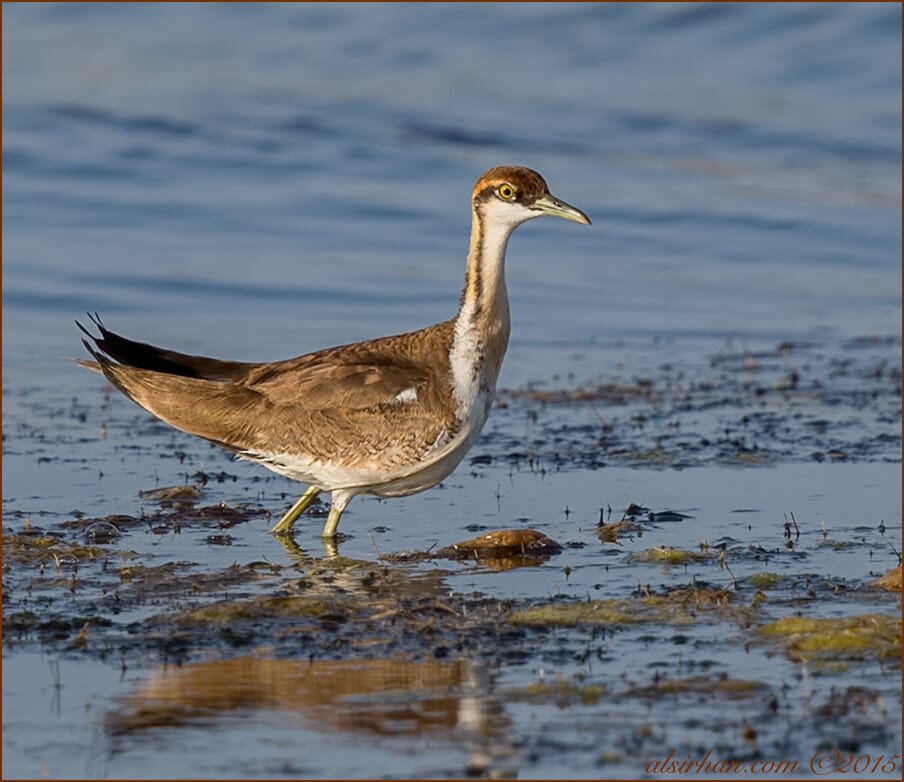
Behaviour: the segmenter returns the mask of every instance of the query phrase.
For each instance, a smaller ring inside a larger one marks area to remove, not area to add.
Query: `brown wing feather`
[[[96,362],[82,362],[89,368],[99,368],[116,388],[148,411],[177,428],[237,451],[274,451],[309,447],[320,454],[355,444],[363,458],[386,446],[389,439],[434,441],[440,431],[454,424],[443,407],[450,392],[448,371],[442,356],[447,356],[452,337],[451,321],[416,332],[329,349],[280,362],[256,364],[228,362],[176,353],[120,337],[92,318],[102,332],[99,338],[82,329],[95,343],[84,343]],[[417,391],[417,404],[404,404],[395,411],[391,423],[385,420],[385,406],[398,406],[396,395],[409,389]]]
[[[358,350],[356,346],[331,350],[278,363],[262,365],[249,372],[242,384],[263,394],[275,404],[299,403],[309,409],[341,408],[350,409],[363,409],[392,402],[397,395],[409,389],[420,390],[429,379],[429,371],[400,355],[389,356],[376,345],[369,350]]]

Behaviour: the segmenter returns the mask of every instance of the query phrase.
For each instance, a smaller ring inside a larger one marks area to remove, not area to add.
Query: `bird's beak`
[[[585,224],[591,224],[590,219],[580,210],[562,201],[547,193],[532,203],[531,208],[553,216],[560,217],[567,220]]]

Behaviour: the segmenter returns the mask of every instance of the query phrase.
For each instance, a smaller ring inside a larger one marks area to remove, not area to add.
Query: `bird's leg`
[[[331,507],[321,537],[325,539],[335,538],[341,516],[350,501],[354,495],[343,491],[335,491],[332,495]]]
[[[320,491],[319,487],[311,485],[295,503],[283,516],[276,525],[272,528],[271,532],[275,534],[280,534],[289,533],[298,518],[316,499]],[[332,510],[330,517],[332,519]]]

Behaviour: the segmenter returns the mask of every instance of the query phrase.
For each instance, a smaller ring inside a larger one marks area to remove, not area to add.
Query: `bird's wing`
[[[412,427],[430,429],[422,419],[444,420],[440,412],[448,392],[448,375],[443,363],[451,338],[451,321],[416,332],[333,348],[280,362],[251,364],[191,356],[128,340],[106,329],[96,316],[91,318],[102,334],[99,338],[82,329],[93,342],[83,341],[94,360],[81,363],[102,372],[117,388],[151,413],[178,428],[234,449],[251,448],[266,428],[288,434],[323,425],[334,430],[348,429],[348,437],[358,437],[383,417],[386,405],[399,407],[392,419],[400,426],[410,418]]]
[[[282,362],[260,365],[249,372],[242,385],[263,395],[274,405],[295,405],[312,410],[338,409],[355,410],[414,401],[431,378],[431,372],[421,364],[403,356],[391,353],[374,340],[368,347],[350,346],[343,349],[332,349]]]
[[[146,370],[174,378],[181,377],[234,385],[260,394],[274,405],[290,404],[314,410],[331,409],[361,409],[413,400],[431,377],[420,354],[431,349],[420,336],[432,329],[442,343],[446,324],[427,330],[327,349],[283,361],[268,363],[252,363],[222,360],[185,354],[125,338],[106,328],[97,315],[90,315],[91,319],[100,332],[100,337],[91,334],[80,322],[76,324],[95,344],[86,346],[95,356],[95,361],[82,361],[83,366],[102,371],[102,363],[97,358],[97,352],[125,368]],[[440,360],[448,352],[444,343],[438,351]]]

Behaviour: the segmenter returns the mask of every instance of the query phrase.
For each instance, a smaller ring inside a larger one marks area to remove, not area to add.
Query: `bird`
[[[278,535],[291,535],[295,522],[322,492],[331,494],[331,506],[320,537],[334,541],[343,512],[355,495],[408,496],[435,486],[456,468],[481,432],[494,401],[496,384],[510,334],[510,312],[504,272],[507,242],[517,226],[547,214],[586,225],[592,222],[582,211],[551,195],[543,177],[531,168],[498,165],[478,178],[471,195],[471,228],[464,285],[455,317],[416,331],[329,348],[281,361],[261,363],[231,361],[185,354],[126,338],[106,328],[98,314],[88,315],[98,334],[76,321],[91,359],[78,359],[80,366],[102,373],[113,386],[152,415],[179,430],[204,439],[308,487],[270,531]]]

